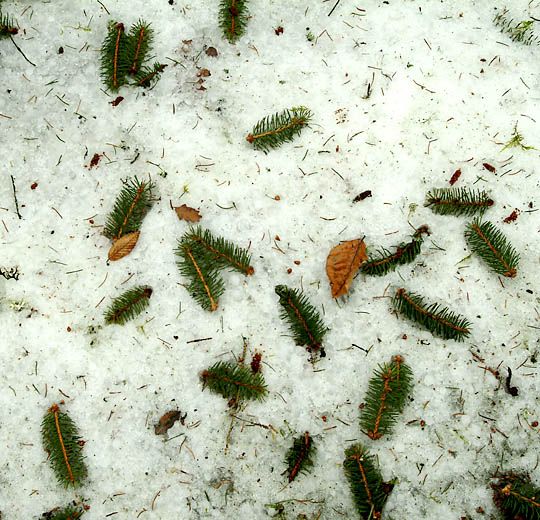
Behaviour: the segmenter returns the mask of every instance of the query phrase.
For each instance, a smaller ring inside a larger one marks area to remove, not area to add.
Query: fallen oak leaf
[[[198,210],[187,206],[188,205],[184,204],[178,207],[174,207],[175,212],[180,220],[184,220],[188,222],[198,222],[201,220],[201,216]]]
[[[353,279],[361,264],[367,260],[366,246],[363,240],[359,239],[355,239],[341,243],[333,248],[328,255],[326,265],[326,270],[330,283],[332,297],[337,298],[347,294]]]

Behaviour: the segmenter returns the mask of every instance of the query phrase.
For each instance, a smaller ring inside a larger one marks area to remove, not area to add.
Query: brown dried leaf
[[[109,251],[108,256],[109,260],[114,261],[118,260],[124,257],[130,253],[136,245],[139,238],[140,232],[136,231],[125,235],[114,241]]]
[[[184,220],[188,222],[196,222],[200,221],[201,217],[199,211],[184,204],[179,207],[174,207],[175,212],[180,220]]]
[[[164,414],[159,420],[157,424],[155,424],[154,429],[156,435],[164,435],[179,419],[183,424],[183,419],[185,419],[185,415],[183,418],[181,411],[177,410],[173,410]]]
[[[326,271],[330,282],[332,297],[337,298],[344,295],[348,292],[353,279],[361,264],[367,260],[366,246],[363,240],[357,239],[344,242],[334,247],[330,252],[327,258]]]
[[[211,76],[211,72],[206,68],[201,68],[197,73],[197,77],[207,77]]]
[[[216,48],[214,47],[208,47],[205,52],[206,52],[207,55],[211,57],[216,57],[218,56],[218,52]]]

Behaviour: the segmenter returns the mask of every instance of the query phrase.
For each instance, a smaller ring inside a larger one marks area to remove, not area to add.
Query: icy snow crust
[[[48,406],[62,399],[84,438],[90,478],[80,492],[91,507],[84,519],[266,518],[276,513],[264,504],[295,498],[309,502],[285,504],[288,518],[357,518],[342,467],[344,448],[354,441],[365,442],[378,457],[385,480],[398,479],[384,512],[391,519],[497,518],[488,481],[497,468],[528,471],[538,484],[538,407],[539,231],[538,204],[538,151],[502,150],[516,122],[528,145],[540,147],[538,49],[513,42],[493,25],[493,2],[382,1],[362,3],[343,0],[329,17],[334,1],[251,1],[247,34],[233,47],[222,38],[217,25],[217,2],[124,0],[96,2],[27,2],[6,0],[3,9],[16,17],[23,30],[15,39],[36,68],[25,61],[9,40],[0,40],[1,266],[19,265],[20,281],[0,279],[1,380],[0,461],[0,509],[5,519],[29,519],[75,498],[56,483],[40,441],[40,422]],[[170,202],[200,208],[205,227],[253,251],[254,277],[225,273],[227,289],[215,314],[203,311],[185,292],[172,249],[187,227],[170,208]],[[504,231],[522,256],[517,279],[501,281],[467,250],[463,235],[466,219],[433,215],[422,203],[429,188],[445,186],[458,167],[463,173],[457,185],[488,189],[497,204],[485,215]],[[114,109],[99,80],[99,49],[110,18],[132,25],[141,16],[156,29],[154,54],[168,66],[154,90],[121,89],[124,101]],[[417,262],[385,277],[357,277],[346,301],[333,302],[325,272],[325,256],[338,241],[364,237],[369,250],[396,245],[424,223],[433,230]],[[242,350],[242,336],[264,353],[264,372],[271,394],[265,402],[249,404],[240,417],[272,429],[238,422],[227,454],[224,450],[229,421],[225,400],[200,388],[199,371]],[[372,443],[359,429],[359,410],[373,369],[400,352],[414,371],[415,392],[391,436]],[[131,255],[116,263],[106,262],[110,243],[101,230],[124,178],[151,174],[160,197],[144,222],[139,243]],[[463,343],[439,340],[391,313],[389,295],[399,285],[444,303],[473,321],[473,335]],[[313,370],[305,350],[294,345],[279,314],[275,284],[302,286],[329,325],[325,357]],[[306,104],[315,113],[314,124],[296,140],[266,155],[253,150],[244,138],[257,120],[282,108]],[[111,299],[135,284],[148,284],[155,289],[147,312],[126,325],[103,327],[103,313]],[[284,456],[295,434],[308,430],[318,447],[314,470],[286,487]],[[187,413],[186,425],[176,424],[165,439],[153,433],[158,417],[176,407]],[[487,367],[513,370],[518,397],[508,395]],[[514,1],[510,6],[518,15],[539,13],[538,2]],[[10,175],[15,179],[22,220],[16,217]],[[522,211],[514,224],[501,223],[515,207]],[[374,196],[356,204],[352,198],[369,188]],[[198,91],[198,67],[211,71]],[[105,154],[96,168],[87,168],[94,153]],[[207,57],[204,46],[214,46],[220,55]],[[482,168],[483,161],[498,168],[494,174]],[[373,77],[372,94],[363,99]]]

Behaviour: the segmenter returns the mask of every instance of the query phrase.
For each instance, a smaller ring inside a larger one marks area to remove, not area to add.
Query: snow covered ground
[[[90,507],[84,519],[269,518],[276,512],[264,504],[299,499],[285,504],[287,518],[336,519],[357,517],[342,469],[344,447],[362,440],[378,457],[384,478],[398,480],[386,506],[386,519],[497,519],[488,480],[497,469],[528,471],[540,483],[538,378],[540,313],[539,285],[538,150],[503,149],[516,123],[527,144],[540,149],[538,47],[516,43],[493,25],[493,1],[341,1],[329,17],[334,1],[251,0],[247,34],[234,46],[224,40],[217,25],[217,0],[24,1],[6,0],[2,9],[16,17],[22,31],[14,38],[34,67],[6,40],[0,40],[0,267],[20,266],[20,280],[0,280],[0,509],[5,519],[31,519],[76,497],[57,484],[41,445],[40,422],[48,406],[62,400],[84,437],[89,479],[80,492]],[[170,202],[201,208],[201,224],[253,251],[254,277],[226,273],[226,291],[215,314],[204,311],[188,296],[175,264],[174,245],[187,227],[170,208]],[[488,189],[496,203],[485,216],[503,230],[522,256],[517,278],[501,280],[467,250],[463,234],[466,218],[436,216],[422,204],[427,190],[445,186],[457,168],[463,171],[457,185]],[[154,24],[156,57],[169,66],[151,91],[121,90],[124,101],[114,108],[99,79],[99,49],[110,18],[133,24],[141,17]],[[341,240],[365,237],[368,248],[396,245],[424,223],[433,230],[418,261],[382,278],[358,276],[346,301],[332,301],[325,272],[326,254]],[[225,400],[200,388],[199,371],[242,350],[242,335],[264,353],[264,373],[271,393],[267,401],[248,405],[241,418],[273,428],[237,422],[228,454],[224,450],[229,421]],[[414,371],[415,392],[392,436],[372,442],[358,428],[359,409],[373,368],[400,352]],[[101,228],[125,177],[153,178],[160,197],[145,220],[136,250],[119,262],[107,263],[109,243]],[[472,336],[464,343],[440,340],[392,314],[388,296],[401,285],[463,313],[473,324]],[[329,326],[325,357],[314,372],[303,349],[294,345],[279,315],[275,284],[303,287]],[[272,112],[303,104],[314,112],[314,124],[296,140],[266,155],[251,148],[245,137],[257,120]],[[125,326],[103,326],[103,312],[112,298],[134,284],[149,284],[155,289],[147,312]],[[319,447],[314,470],[286,486],[284,456],[295,434],[309,430]],[[176,424],[165,438],[153,432],[160,415],[175,407],[187,413],[185,425]],[[540,17],[540,1],[512,0],[508,6],[517,18]],[[509,366],[520,395],[513,398],[485,367],[498,368],[504,377]],[[16,214],[10,175],[15,181],[21,219]],[[374,195],[356,204],[352,198],[367,189]],[[515,223],[502,222],[515,208],[521,211]],[[104,154],[96,168],[88,168],[94,153]],[[199,90],[199,68],[211,71]],[[204,53],[207,45],[217,48],[217,58]]]

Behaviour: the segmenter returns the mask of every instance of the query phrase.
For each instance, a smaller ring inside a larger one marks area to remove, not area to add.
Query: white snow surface
[[[527,144],[540,148],[538,47],[513,42],[493,24],[493,1],[341,1],[330,16],[334,1],[251,0],[247,34],[234,46],[224,40],[217,24],[217,1],[168,0],[4,1],[3,10],[15,16],[22,31],[14,39],[35,66],[31,66],[7,39],[0,41],[0,140],[2,161],[0,191],[0,267],[20,266],[20,280],[0,280],[0,509],[5,519],[31,519],[80,495],[91,508],[83,518],[146,519],[265,519],[276,513],[264,505],[295,498],[306,502],[285,503],[287,518],[357,518],[342,466],[346,446],[363,441],[378,458],[383,477],[397,482],[384,510],[386,519],[499,519],[491,498],[490,479],[497,469],[529,472],[539,484],[538,382],[539,331],[538,150],[503,149],[516,123]],[[226,289],[217,312],[205,312],[189,297],[175,263],[174,246],[187,228],[169,204],[200,208],[203,226],[253,252],[254,276],[225,273]],[[504,232],[522,256],[517,278],[501,280],[468,250],[463,234],[467,218],[436,216],[423,203],[428,189],[445,186],[458,167],[463,173],[456,185],[487,189],[497,203],[485,215]],[[156,87],[148,91],[122,88],[123,102],[113,109],[99,77],[99,49],[111,18],[131,25],[142,17],[155,27],[154,55],[168,66]],[[369,249],[396,246],[424,223],[432,230],[417,261],[383,277],[357,277],[347,299],[332,300],[324,267],[327,254],[340,241],[364,237]],[[236,422],[227,454],[224,445],[229,423],[226,400],[201,388],[199,373],[218,360],[240,354],[243,336],[264,355],[264,374],[271,394],[264,402],[250,403],[240,417],[271,428]],[[372,370],[399,352],[414,371],[414,392],[392,435],[372,442],[359,430],[359,411]],[[90,477],[80,491],[64,490],[55,479],[41,443],[40,424],[47,407],[61,400],[81,432]],[[159,198],[142,225],[140,242],[129,256],[113,264],[106,261],[110,242],[101,231],[124,179],[135,175],[155,181]],[[446,305],[471,319],[473,334],[463,343],[441,340],[392,313],[389,295],[400,285]],[[329,326],[325,357],[313,368],[304,349],[295,345],[280,317],[274,286],[281,283],[304,290]],[[314,123],[295,140],[267,154],[254,150],[244,138],[256,122],[269,113],[304,104],[314,112]],[[124,326],[103,326],[103,312],[113,297],[135,284],[149,284],[154,290],[147,312]],[[284,456],[295,434],[310,431],[318,447],[314,470],[286,486]],[[154,425],[162,414],[176,408],[188,413],[185,424],[176,423],[166,437],[154,435]],[[512,369],[519,395],[513,398],[485,367]],[[513,1],[508,5],[517,18],[540,17],[540,2]],[[197,72],[201,67],[212,72],[199,91]],[[10,176],[14,178],[22,219],[17,218]],[[87,168],[94,153],[105,154],[96,168]],[[356,204],[352,198],[367,189],[374,195]],[[502,222],[515,208],[521,212],[515,223]],[[205,55],[207,45],[219,50],[216,58]],[[375,78],[370,98],[364,98],[371,78]],[[483,168],[484,161],[496,167],[495,174]]]

